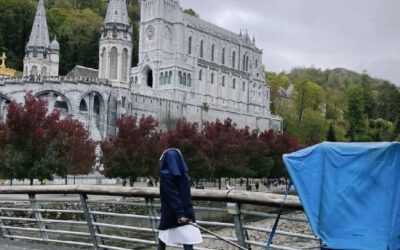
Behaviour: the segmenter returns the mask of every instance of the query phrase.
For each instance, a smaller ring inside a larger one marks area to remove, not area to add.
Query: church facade
[[[40,0],[30,38],[26,48],[23,78],[17,78],[0,76],[0,118],[5,119],[8,102],[13,99],[22,102],[26,92],[31,91],[36,96],[47,100],[50,111],[56,108],[60,109],[63,117],[71,116],[78,119],[86,125],[95,140],[102,140],[109,134],[116,133],[115,122],[117,118],[128,115],[141,117],[151,115],[160,120],[160,129],[170,129],[180,119],[201,124],[208,121],[223,120],[230,117],[239,127],[248,126],[253,129],[267,129],[282,130],[282,119],[270,113],[270,90],[265,81],[264,69],[262,63],[262,50],[256,47],[255,38],[251,39],[247,33],[236,34],[192,16],[186,14],[181,10],[178,0],[141,0],[141,15],[139,47],[139,64],[135,67],[131,68],[132,46],[132,28],[130,24],[125,0],[110,0],[105,21],[101,29],[101,38],[99,44],[99,69],[89,69],[79,66],[74,69],[74,73],[59,77],[58,70],[60,47],[55,38],[50,42],[43,0]]]

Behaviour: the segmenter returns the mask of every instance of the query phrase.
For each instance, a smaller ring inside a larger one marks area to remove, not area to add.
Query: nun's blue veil
[[[163,174],[169,174],[175,176],[181,176],[185,174],[188,170],[187,166],[179,149],[173,148],[164,151],[160,158],[161,164],[160,173]]]

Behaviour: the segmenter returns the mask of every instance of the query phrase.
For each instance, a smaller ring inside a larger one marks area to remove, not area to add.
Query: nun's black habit
[[[161,212],[161,218],[159,228],[161,230],[165,230],[181,226],[178,222],[178,218],[184,217],[188,218],[193,222],[195,222],[195,217],[192,204],[190,189],[190,178],[188,174],[188,169],[184,160],[179,150],[175,149],[168,149],[163,154],[161,158],[160,179]]]

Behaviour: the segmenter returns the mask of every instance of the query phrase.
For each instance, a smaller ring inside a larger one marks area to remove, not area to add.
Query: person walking
[[[160,159],[161,163],[160,174],[160,187],[161,209],[161,215],[159,229],[159,237],[158,250],[166,250],[166,245],[171,246],[183,246],[184,250],[192,250],[194,244],[198,244],[202,243],[202,238],[200,230],[192,225],[189,224],[189,222],[195,223],[195,216],[191,198],[190,185],[190,179],[187,166],[181,153],[178,149],[167,149],[162,155]]]

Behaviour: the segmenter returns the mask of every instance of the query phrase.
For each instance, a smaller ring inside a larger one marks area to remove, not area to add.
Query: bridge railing
[[[114,249],[118,250],[133,249],[154,249],[157,243],[159,214],[160,213],[159,192],[157,188],[139,188],[100,186],[17,186],[13,187],[0,187],[0,237],[22,241],[37,241],[49,244],[58,244],[87,249]],[[283,200],[283,195],[258,192],[250,192],[235,190],[224,191],[216,190],[192,190],[192,198],[194,202],[197,219],[197,224],[212,231],[228,240],[233,241],[248,249],[264,249],[278,208]],[[272,248],[289,250],[318,248],[318,239],[312,234],[298,198],[294,196],[289,196],[285,204],[285,213],[281,219]],[[203,233],[204,242],[194,249],[236,249],[212,235]]]

